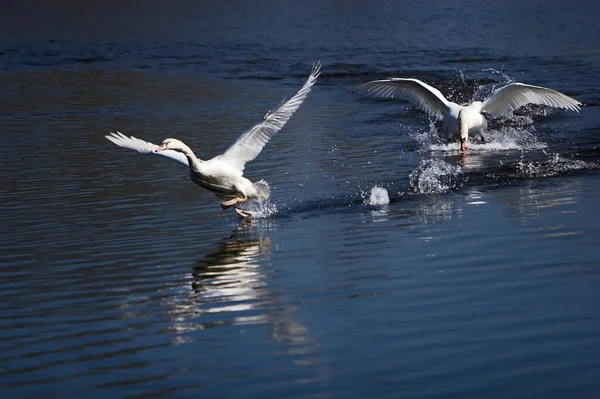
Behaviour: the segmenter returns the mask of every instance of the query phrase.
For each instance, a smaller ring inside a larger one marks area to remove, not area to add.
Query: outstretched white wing
[[[484,102],[482,106],[482,110],[494,116],[508,116],[515,110],[529,103],[561,108],[579,112],[581,103],[574,99],[566,95],[554,90],[542,87],[518,83],[512,83],[495,90]]]
[[[450,104],[439,90],[417,79],[409,78],[390,78],[363,83],[350,89],[352,92],[373,97],[381,97],[402,99],[410,102],[425,112],[439,119],[446,113]]]
[[[320,73],[321,64],[318,61],[313,67],[312,71],[306,82],[300,90],[289,100],[273,111],[267,113],[262,122],[257,124],[249,130],[242,134],[236,142],[232,145],[221,155],[214,158],[220,158],[220,160],[227,162],[243,171],[245,163],[252,160],[258,156],[264,146],[286,123],[304,101],[314,85]]]
[[[171,150],[166,150],[158,152],[155,151],[159,146],[149,142],[130,136],[129,137],[119,132],[115,132],[105,136],[108,140],[121,147],[131,149],[144,154],[153,154],[167,157],[179,162],[187,166],[188,162],[186,156],[179,152]]]

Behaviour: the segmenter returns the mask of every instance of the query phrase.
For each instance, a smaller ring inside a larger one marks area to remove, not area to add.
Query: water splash
[[[484,133],[485,143],[480,142],[479,137],[472,137],[468,146],[468,152],[492,152],[514,150],[537,150],[544,149],[549,146],[538,139],[535,128],[532,126],[536,117],[542,117],[558,111],[552,108],[533,105],[526,105],[517,112],[509,117],[493,118],[487,118],[489,125],[488,130]],[[419,144],[419,152],[450,152],[457,153],[459,148],[458,142],[449,143],[440,123],[430,118],[429,129],[412,133],[411,135]],[[487,74],[493,74],[498,76],[491,83],[481,84],[476,87],[470,101],[481,101],[488,97],[493,91],[507,84],[514,82],[514,79],[501,70],[489,69],[482,70]],[[469,78],[460,70],[460,81],[454,85],[455,89],[449,92],[456,94],[462,90]]]
[[[485,143],[480,142],[478,137],[473,138],[468,145],[468,152],[491,152],[517,150],[525,151],[546,149],[548,145],[537,138],[533,128],[526,129],[511,127],[503,127],[498,130],[489,130],[484,133]],[[443,142],[438,132],[434,128],[428,131],[414,135],[415,139],[420,143],[421,151],[436,152],[454,152],[458,153],[459,147],[458,142],[448,143]]]
[[[364,198],[364,203],[367,205],[377,206],[389,204],[390,201],[388,192],[385,188],[378,186],[374,186],[371,190],[368,198]]]
[[[503,86],[514,82],[515,80],[501,69],[502,70],[497,70],[493,68],[487,68],[482,71],[494,75],[499,75],[499,80],[495,82],[481,85],[477,87],[472,97],[472,101],[483,101],[495,90]]]
[[[557,153],[551,154],[547,160],[539,161],[527,161],[521,160],[517,165],[517,173],[522,177],[548,177],[561,175],[573,171],[591,169],[596,169],[600,165],[597,165],[580,160],[563,158]]]
[[[426,130],[417,129],[419,130],[410,133],[411,137],[416,140],[419,145],[420,149],[419,151],[430,151],[437,147],[438,148],[444,145],[444,141],[442,139],[443,134],[437,130],[435,120],[431,119],[429,121],[429,128]],[[450,150],[451,146],[448,146],[448,150]]]
[[[274,215],[279,211],[277,205],[269,200],[264,201],[248,202],[242,209],[249,211],[254,219],[261,219],[268,218]]]
[[[410,186],[412,191],[419,194],[436,194],[443,193],[461,186],[464,179],[462,169],[458,166],[449,164],[439,159],[430,159],[421,161],[420,165],[413,171],[409,175]]]

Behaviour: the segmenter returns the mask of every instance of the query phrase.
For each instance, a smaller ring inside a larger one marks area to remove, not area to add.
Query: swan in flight
[[[274,110],[266,114],[263,120],[241,135],[236,142],[227,149],[224,153],[206,161],[199,159],[187,145],[175,138],[166,138],[160,146],[134,137],[129,137],[119,132],[104,136],[116,145],[143,153],[161,155],[179,162],[189,167],[191,180],[195,183],[213,192],[221,199],[226,200],[220,204],[225,209],[250,199],[265,200],[270,196],[269,184],[263,180],[252,182],[243,176],[245,164],[257,157],[265,145],[287,122],[307,97],[316,82],[320,72],[321,63],[317,62],[313,67],[312,72],[303,86],[294,96]],[[235,208],[236,213],[244,218],[251,217],[251,212]]]
[[[493,91],[489,97],[482,102],[476,101],[468,105],[463,106],[447,100],[439,90],[417,79],[409,78],[390,78],[365,83],[355,86],[350,90],[359,94],[377,97],[396,98],[408,101],[430,115],[443,120],[443,129],[449,139],[460,138],[460,152],[466,151],[466,143],[470,135],[477,134],[483,139],[483,133],[487,128],[487,123],[484,112],[495,117],[508,116],[515,110],[529,103],[561,108],[579,112],[581,103],[574,99],[557,91],[547,88],[520,83],[510,83]]]

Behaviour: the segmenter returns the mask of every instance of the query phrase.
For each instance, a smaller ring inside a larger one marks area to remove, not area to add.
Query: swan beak
[[[460,150],[461,152],[465,152],[466,148],[466,139],[462,138],[461,141]]]
[[[163,143],[155,150],[155,152],[159,152],[163,151],[167,149],[167,144]]]

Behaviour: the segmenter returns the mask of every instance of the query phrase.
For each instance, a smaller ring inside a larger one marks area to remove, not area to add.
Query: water
[[[411,2],[291,2],[63,2],[57,3],[5,2],[0,7],[1,159],[0,287],[0,389],[5,397],[485,397],[594,398],[600,394],[599,291],[600,158],[598,15],[600,7],[590,2],[433,2],[425,6]],[[222,152],[236,137],[303,84],[315,59],[324,62],[320,82],[293,118],[246,169],[248,178],[268,180],[273,190],[268,203],[247,205],[260,217],[244,224],[231,212],[222,212],[215,196],[189,182],[186,169],[159,157],[146,156],[112,145],[103,135],[116,130],[156,143],[169,136],[180,138],[206,159]],[[517,81],[551,87],[579,99],[585,105],[579,114],[534,107],[521,108],[513,118],[491,121],[486,144],[473,143],[466,158],[439,138],[439,124],[403,102],[362,98],[347,93],[350,85],[387,76],[416,77],[434,85],[454,101],[484,97],[496,84]]]

